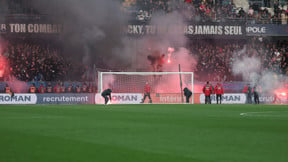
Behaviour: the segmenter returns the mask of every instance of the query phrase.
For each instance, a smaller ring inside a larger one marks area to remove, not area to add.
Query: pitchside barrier
[[[104,101],[100,93],[95,94],[93,93],[77,93],[43,94],[23,94],[19,93],[14,95],[13,97],[8,94],[0,94],[0,104],[104,104]],[[181,93],[151,93],[151,98],[153,103],[158,104],[182,104],[182,98]],[[138,104],[142,101],[143,95],[142,93],[112,93],[112,104]],[[242,93],[228,93],[223,95],[222,100],[222,104],[246,104],[246,95]],[[265,104],[271,104],[276,101],[281,103],[285,102],[286,104],[287,99],[280,98],[276,99],[274,94],[264,94],[260,96],[260,103]],[[195,93],[193,94],[194,104],[205,104],[205,98],[204,94]],[[216,94],[211,95],[212,104],[216,104]],[[149,100],[147,96],[145,103],[149,103]],[[192,103],[192,96],[189,102]],[[184,96],[184,103],[186,100]]]
[[[157,104],[181,104],[182,102],[182,98],[181,93],[152,93],[150,94],[152,101],[152,103]],[[142,101],[143,95],[144,94],[138,93],[112,93],[111,98],[112,96],[112,104],[138,104]],[[246,95],[244,94],[238,93],[232,94],[224,94],[222,98],[222,103],[225,104],[245,104],[246,102]],[[193,96],[195,105],[196,104],[201,104],[205,103],[205,95],[203,94],[194,94]],[[104,104],[104,100],[100,94],[98,92],[95,97],[95,103],[98,104]],[[216,95],[212,94],[211,97],[212,103],[215,104],[216,102]],[[149,103],[149,98],[147,97],[145,101],[145,103]],[[192,98],[191,96],[189,103],[193,102],[192,101]],[[186,100],[184,96],[184,104]]]

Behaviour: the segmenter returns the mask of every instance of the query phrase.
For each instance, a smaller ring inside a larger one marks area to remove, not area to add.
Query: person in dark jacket
[[[260,103],[259,100],[259,96],[258,87],[256,86],[254,86],[253,91],[254,100],[255,104],[259,104]]]
[[[248,84],[247,93],[247,102],[248,104],[252,104],[252,89],[250,85],[251,84]]]
[[[192,93],[186,86],[183,91],[184,91],[184,95],[186,98],[186,103],[189,103],[190,98],[192,95]]]
[[[106,106],[109,100],[110,97],[110,102],[111,100],[111,94],[112,90],[111,89],[108,89],[104,90],[101,94],[102,96],[105,100],[105,104]],[[109,95],[109,98],[108,97]]]

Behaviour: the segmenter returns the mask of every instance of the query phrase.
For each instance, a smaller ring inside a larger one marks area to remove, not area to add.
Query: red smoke
[[[13,92],[18,93],[27,93],[29,88],[29,86],[26,82],[22,81],[20,81],[13,76],[9,78],[11,79],[7,82],[8,84],[11,88]]]
[[[9,68],[8,67],[8,64],[6,59],[5,58],[5,57],[0,54],[0,78],[4,77],[5,69]]]

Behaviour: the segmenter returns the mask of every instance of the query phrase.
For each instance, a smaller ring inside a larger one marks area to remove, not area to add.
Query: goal
[[[136,94],[141,95],[141,100],[143,96],[145,83],[148,82],[151,86],[151,97],[153,103],[185,103],[186,99],[183,95],[183,89],[186,87],[193,92],[193,72],[98,72],[98,93],[100,93],[104,90],[108,88],[112,89],[112,100],[116,100],[119,102],[124,103],[125,98],[124,94]],[[193,94],[189,103],[194,103]],[[122,95],[113,97],[113,94]],[[134,102],[140,102],[139,101]]]

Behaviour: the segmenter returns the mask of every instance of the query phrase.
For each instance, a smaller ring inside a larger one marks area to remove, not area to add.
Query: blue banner
[[[58,94],[37,94],[37,104],[94,104],[95,102],[95,94],[93,93],[78,93],[80,94],[74,93],[62,93]]]
[[[247,25],[246,28],[246,32],[247,36],[288,36],[288,25],[284,25],[278,24],[280,25],[272,24],[255,24],[253,25]]]

